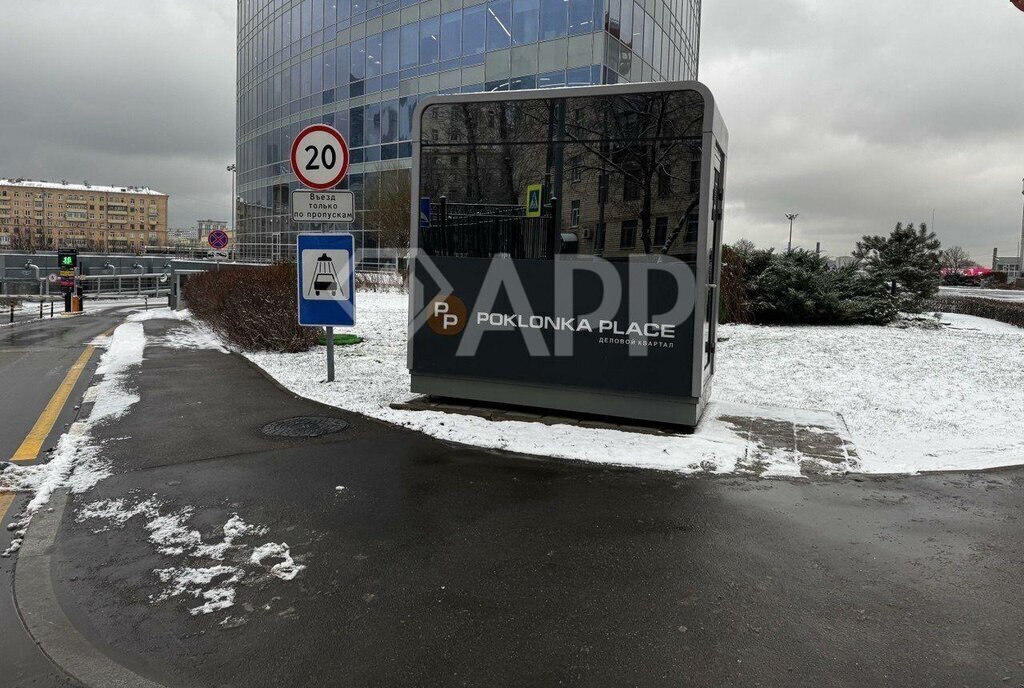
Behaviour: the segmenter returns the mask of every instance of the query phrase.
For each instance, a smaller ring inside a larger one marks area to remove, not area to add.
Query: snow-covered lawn
[[[360,293],[358,325],[352,331],[365,339],[364,343],[338,349],[337,382],[324,384],[324,349],[298,354],[249,354],[249,358],[291,390],[303,396],[411,428],[447,440],[538,455],[693,472],[727,473],[741,468],[747,444],[718,418],[734,413],[751,413],[749,406],[769,407],[762,412],[770,418],[815,417],[786,410],[829,411],[843,415],[860,453],[860,466],[837,467],[876,473],[992,467],[1024,463],[1024,329],[969,316],[948,316],[949,325],[941,329],[882,327],[722,327],[714,400],[703,424],[693,436],[669,436],[513,421],[496,422],[476,417],[391,409],[390,403],[410,398],[405,339],[407,298],[404,294]],[[776,455],[766,474],[796,475],[801,456]]]
[[[861,455],[863,472],[908,472],[951,469],[986,468],[1024,463],[1024,329],[972,316],[943,315],[950,326],[940,330],[887,327],[778,327],[728,326],[720,330],[729,340],[720,344],[716,398],[753,404],[834,410],[843,415]]]

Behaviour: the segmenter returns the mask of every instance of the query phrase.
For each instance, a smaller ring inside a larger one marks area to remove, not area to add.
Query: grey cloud
[[[726,231],[729,241],[745,235],[761,245],[784,245],[789,227],[784,212],[800,212],[795,239],[808,247],[821,240],[826,251],[845,254],[863,232],[883,232],[898,220],[929,221],[934,207],[939,235],[946,244],[962,244],[982,261],[996,244],[1009,253],[1016,246],[1021,214],[1020,179],[1024,174],[1024,15],[1005,2],[895,0],[852,3],[821,0],[705,0],[700,78],[715,92],[731,133]],[[171,194],[171,224],[187,224],[202,216],[228,216],[230,180],[223,167],[234,159],[235,3],[203,0],[110,0],[98,3],[73,0],[23,2],[0,23],[0,175],[147,184]]]
[[[202,217],[228,218],[230,210],[230,178],[224,168],[234,159],[235,11],[233,2],[150,0],[120,0],[96,3],[77,0],[49,0],[37,3],[19,3],[18,13],[6,13],[0,28],[0,123],[0,175],[149,185],[171,195],[171,225],[187,225]]]
[[[884,231],[898,220],[929,221],[934,208],[937,231],[945,244],[962,244],[983,262],[997,244],[1004,252],[1015,252],[1021,219],[1020,179],[1024,174],[1024,49],[1024,15],[1007,3],[911,0],[866,3],[804,2],[784,4],[777,13],[753,12],[762,33],[787,39],[758,41],[750,36],[750,2],[737,0],[705,2],[701,78],[715,93],[731,132],[727,227],[728,240],[744,236],[762,245],[784,246],[789,227],[784,212],[799,211],[795,241],[811,248],[819,239],[827,252],[847,253],[861,233]]]

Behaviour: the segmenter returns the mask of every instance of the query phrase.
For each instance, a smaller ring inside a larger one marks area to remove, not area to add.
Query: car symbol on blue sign
[[[324,327],[351,326],[355,324],[354,243],[352,234],[298,234],[297,239],[298,295],[298,323],[303,326],[320,326]]]

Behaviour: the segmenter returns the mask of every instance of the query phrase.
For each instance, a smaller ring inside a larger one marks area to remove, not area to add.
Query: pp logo
[[[434,332],[441,335],[451,336],[459,334],[465,327],[467,316],[467,308],[461,299],[453,295],[448,296],[435,298],[428,306],[428,314],[427,325]]]

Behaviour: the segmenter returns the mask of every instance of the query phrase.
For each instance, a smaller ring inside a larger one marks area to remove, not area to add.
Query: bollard
[[[10,305],[10,318],[9,322],[12,323],[14,322],[14,312],[15,308],[13,302]]]
[[[54,305],[53,301],[50,301],[50,318],[54,318]]]
[[[44,310],[44,305],[42,301],[40,301],[39,308],[39,318],[42,319]]]
[[[145,306],[145,310],[149,311],[148,310],[148,295],[146,295],[144,300]]]

